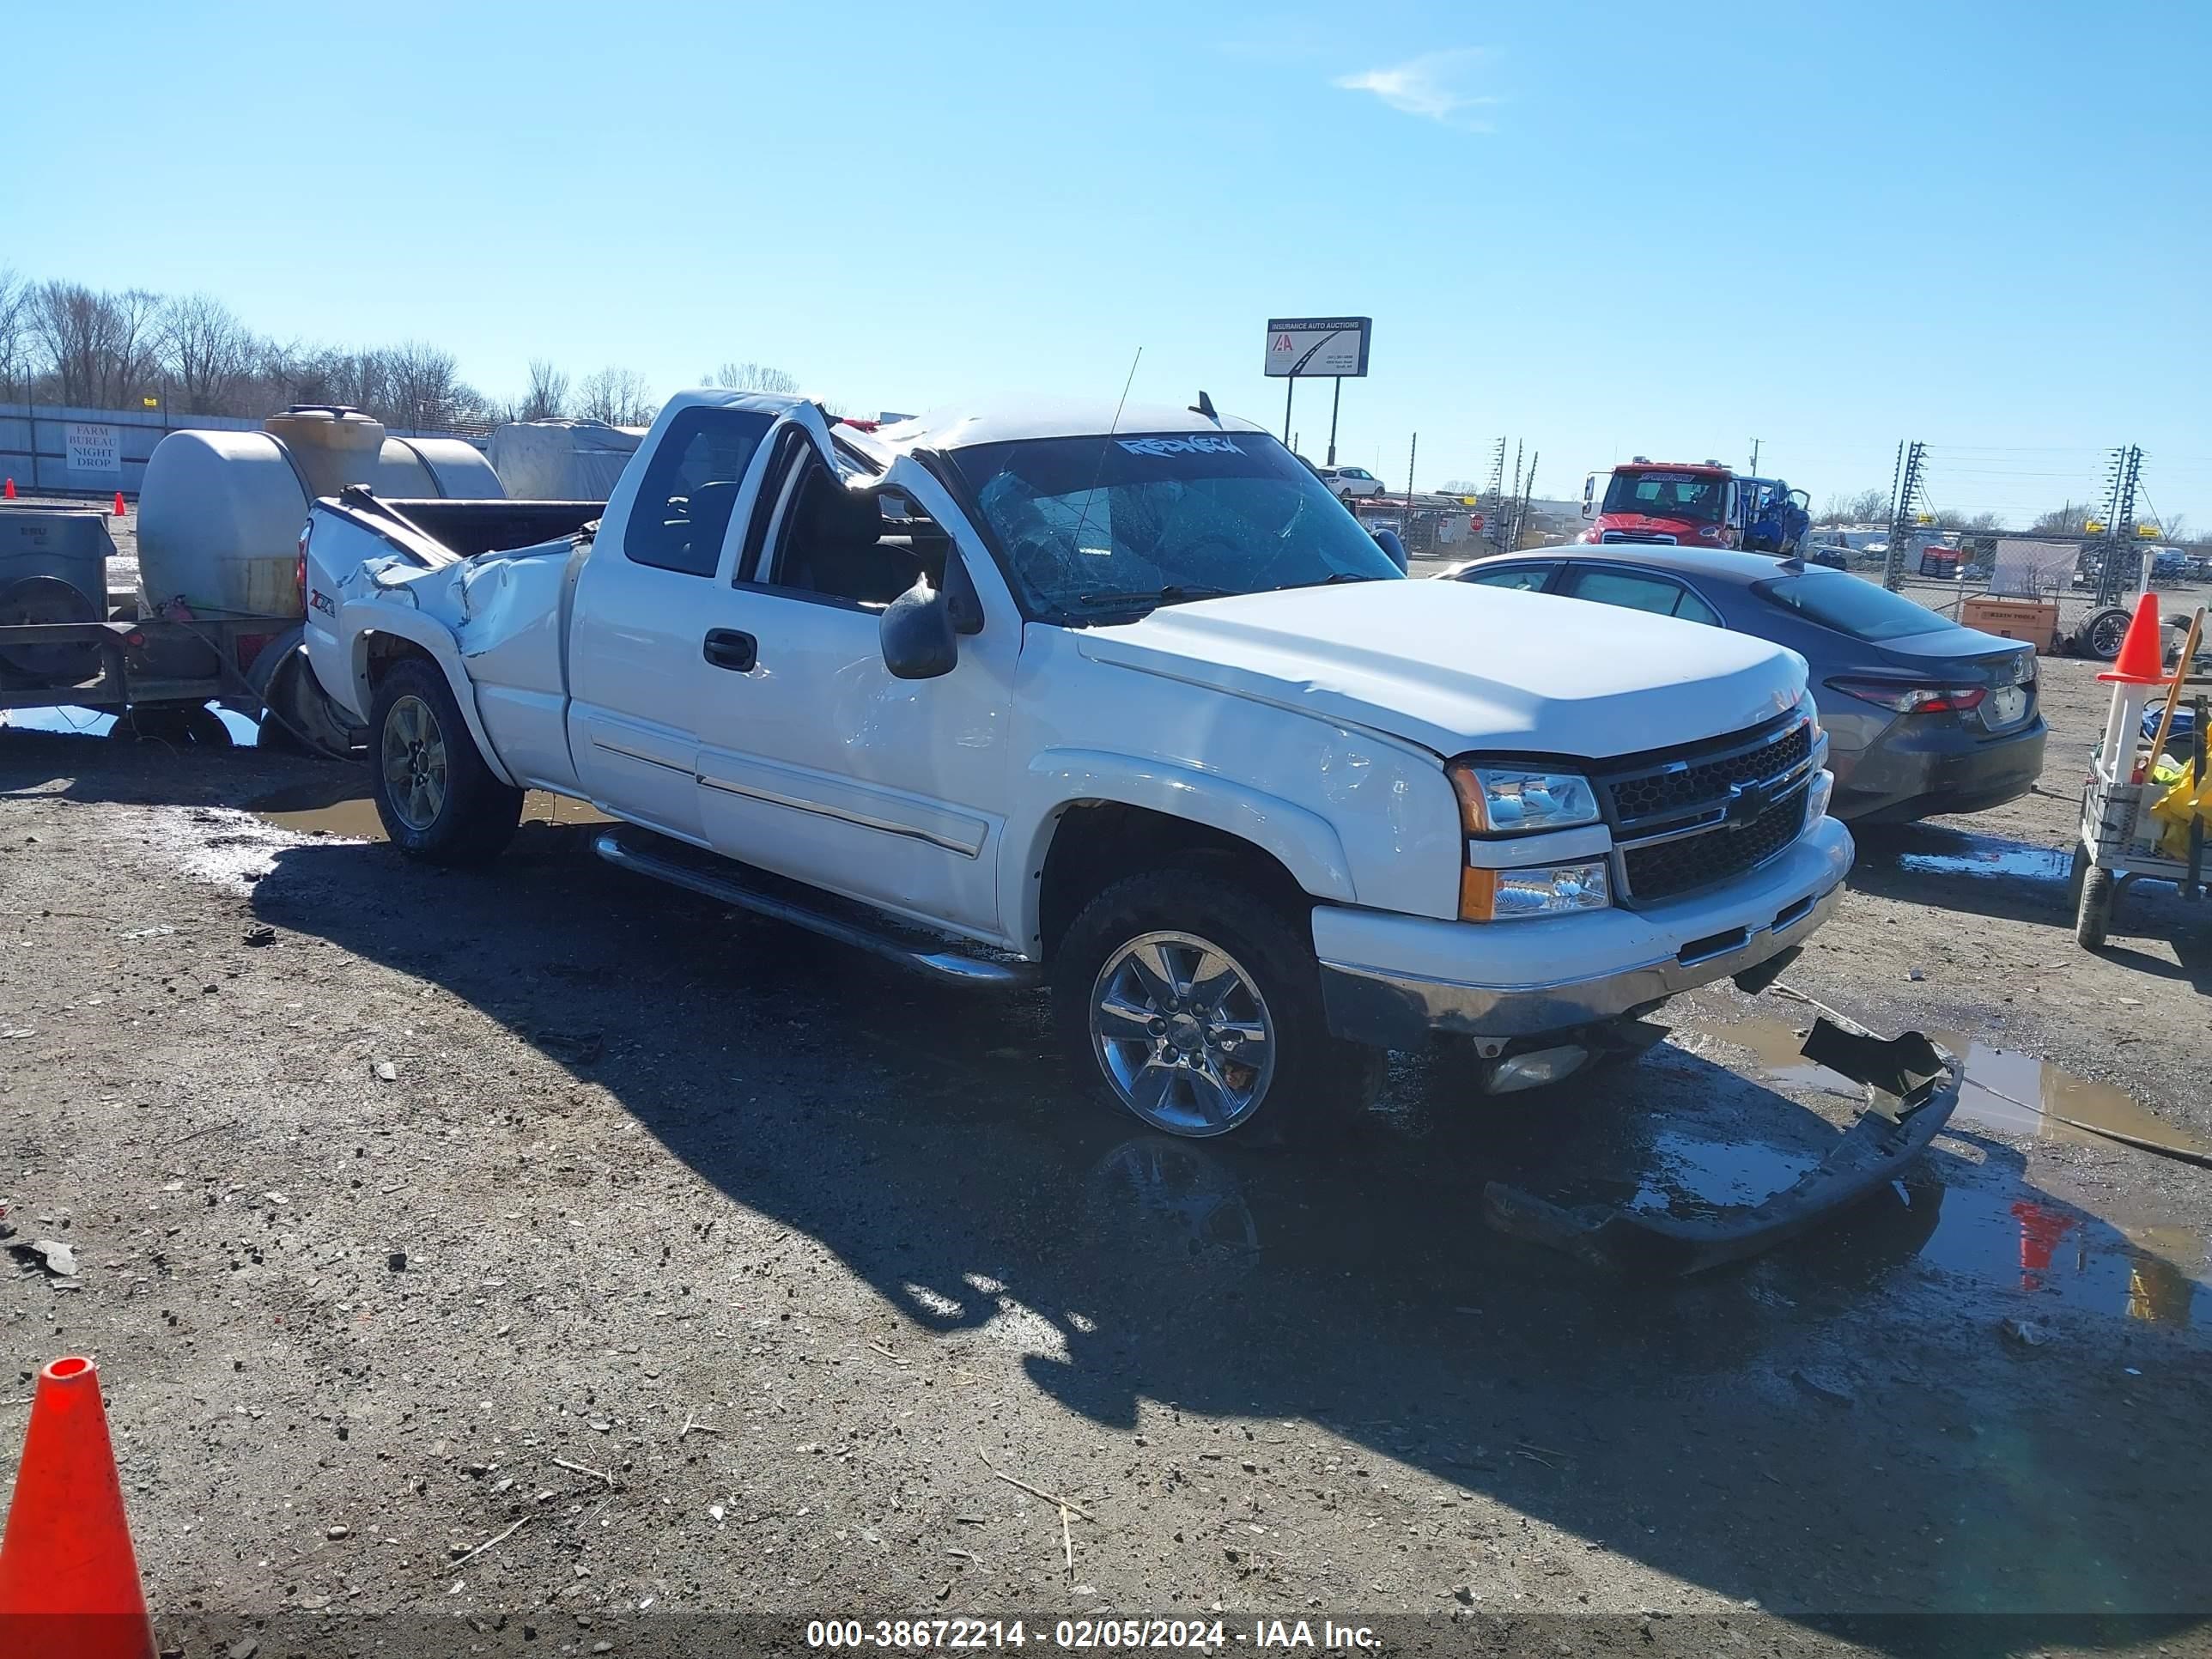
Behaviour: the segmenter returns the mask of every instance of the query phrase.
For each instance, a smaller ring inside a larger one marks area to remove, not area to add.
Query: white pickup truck
[[[1085,1080],[1157,1129],[1183,1136],[1308,1134],[1370,1103],[1386,1051],[1452,1033],[1484,1087],[1499,1092],[1558,1079],[1606,1050],[1614,1023],[1723,975],[1753,984],[1826,918],[1850,863],[1802,659],[1757,640],[1660,617],[1478,586],[1409,580],[1310,470],[1261,429],[1199,407],[958,415],[860,432],[791,397],[700,391],[672,400],[605,504],[382,502],[359,488],[316,502],[302,539],[311,664],[325,690],[367,727],[375,799],[392,842],[413,857],[453,865],[489,859],[511,836],[529,787],[586,799],[615,821],[597,848],[612,863],[821,931],[943,978],[1007,984],[1049,975],[1060,1030]]]

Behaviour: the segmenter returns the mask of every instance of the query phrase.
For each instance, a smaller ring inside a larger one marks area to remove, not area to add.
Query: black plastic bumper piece
[[[1753,1206],[1710,1218],[1681,1218],[1617,1210],[1568,1209],[1498,1182],[1489,1182],[1484,1191],[1485,1221],[1497,1231],[1566,1252],[1596,1267],[1641,1275],[1682,1277],[1762,1253],[1850,1207],[1903,1171],[1944,1127],[1959,1103],[1960,1068],[1917,1031],[1887,1040],[1851,1035],[1821,1018],[1802,1046],[1804,1056],[1865,1086],[1870,1106],[1821,1162],[1790,1187]]]

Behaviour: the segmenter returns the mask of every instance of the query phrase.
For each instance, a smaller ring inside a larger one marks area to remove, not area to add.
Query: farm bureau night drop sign
[[[65,465],[68,472],[106,476],[120,476],[119,433],[113,424],[72,422],[65,423]]]

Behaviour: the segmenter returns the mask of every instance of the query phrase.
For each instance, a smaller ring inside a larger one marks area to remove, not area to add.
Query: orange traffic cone
[[[86,1358],[56,1358],[40,1370],[4,1534],[0,1536],[0,1653],[69,1656],[73,1659],[153,1659],[155,1650],[131,1540],[94,1365]]]
[[[11,476],[5,480],[4,493],[4,499],[12,500],[16,498],[16,489],[15,482]]]
[[[112,516],[118,518],[126,516],[126,507],[123,494],[118,490],[114,496],[112,512]]]
[[[2120,651],[2112,669],[2098,675],[2100,682],[2142,685],[2163,684],[2166,679],[2163,664],[2162,628],[2156,594],[2147,592],[2141,596]]]

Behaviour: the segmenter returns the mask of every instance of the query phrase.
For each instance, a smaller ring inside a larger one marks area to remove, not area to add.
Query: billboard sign
[[[1364,317],[1273,319],[1268,323],[1264,374],[1270,378],[1364,377],[1367,374],[1371,319]]]

